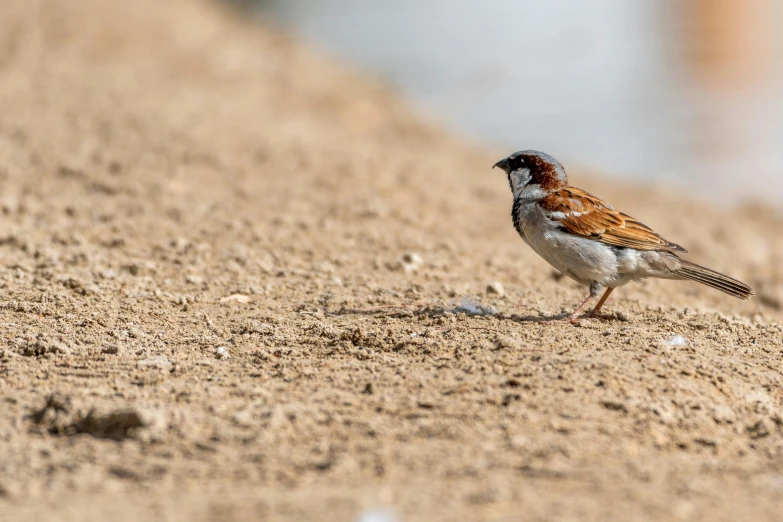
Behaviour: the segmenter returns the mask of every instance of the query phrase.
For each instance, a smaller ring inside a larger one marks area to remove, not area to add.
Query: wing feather
[[[566,187],[560,189],[541,200],[540,204],[553,220],[558,221],[567,232],[615,246],[635,248],[641,250],[655,250],[675,252],[687,252],[684,248],[663,238],[650,228],[629,215],[616,210],[595,196],[574,187]]]

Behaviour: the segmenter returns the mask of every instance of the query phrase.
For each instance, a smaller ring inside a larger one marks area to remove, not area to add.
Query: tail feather
[[[688,261],[680,260],[682,267],[674,271],[678,276],[701,283],[743,300],[747,299],[755,294],[752,288],[742,282],[710,269]]]

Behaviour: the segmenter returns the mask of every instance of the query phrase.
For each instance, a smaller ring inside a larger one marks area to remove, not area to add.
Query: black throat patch
[[[520,225],[520,211],[522,203],[522,198],[515,198],[512,206],[512,210],[511,214],[513,226],[520,236],[524,238],[524,233]]]

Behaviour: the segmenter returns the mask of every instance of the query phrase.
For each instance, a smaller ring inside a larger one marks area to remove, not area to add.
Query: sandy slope
[[[607,307],[615,318],[572,326],[537,322],[577,303],[585,290],[562,279],[522,244],[509,224],[510,196],[502,174],[488,167],[507,151],[481,151],[421,122],[397,97],[328,62],[274,31],[250,25],[197,0],[2,0],[0,12],[0,520],[222,520],[351,520],[368,507],[392,507],[401,521],[464,520],[777,520],[783,506],[783,268],[783,219],[765,207],[728,210],[645,188],[624,187],[572,171],[572,178],[690,249],[692,258],[755,284],[761,296],[747,304],[690,283],[654,282],[617,291]],[[479,305],[493,313],[473,317],[458,310]],[[503,283],[506,296],[485,293],[494,280]],[[423,260],[419,268],[399,261],[413,252]]]

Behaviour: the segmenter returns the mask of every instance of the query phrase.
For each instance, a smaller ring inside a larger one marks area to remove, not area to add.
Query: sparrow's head
[[[507,173],[509,183],[512,193],[516,195],[528,185],[539,185],[542,190],[549,191],[568,184],[565,171],[561,164],[554,158],[546,153],[530,150],[516,152],[497,162],[493,167],[498,167]]]

